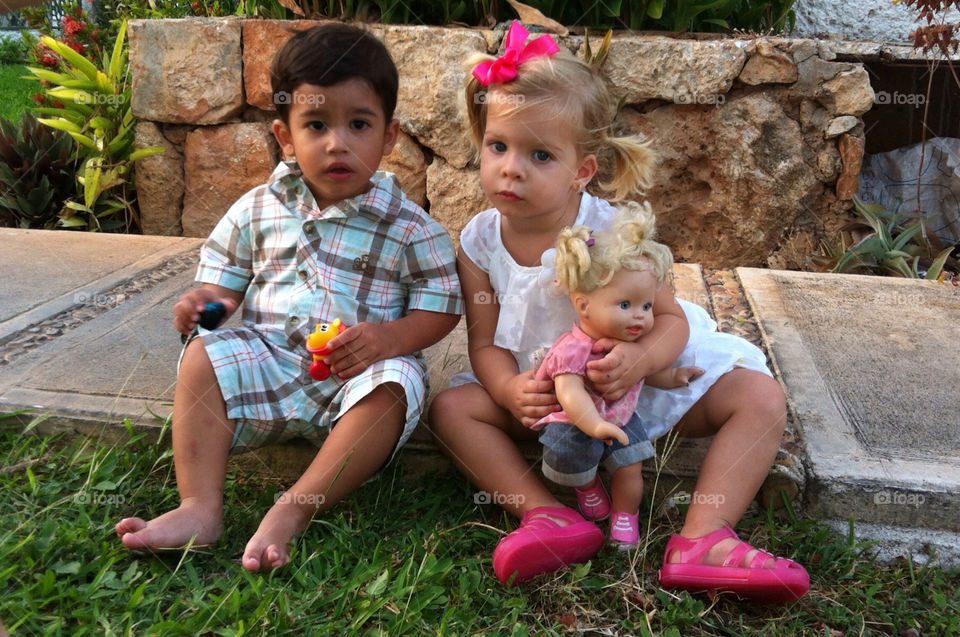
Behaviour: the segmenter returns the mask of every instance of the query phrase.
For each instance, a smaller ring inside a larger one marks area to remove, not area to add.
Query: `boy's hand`
[[[350,327],[329,341],[328,346],[332,351],[326,356],[326,360],[335,374],[345,379],[359,374],[376,361],[385,359],[394,356],[389,331],[379,324],[362,322]]]
[[[600,393],[605,399],[612,401],[619,399],[625,394],[645,376],[641,358],[636,351],[631,351],[635,344],[613,339],[599,339],[594,345],[592,352],[599,353],[607,352],[604,358],[588,362],[586,375],[593,384],[596,391]]]
[[[226,316],[230,316],[237,308],[239,304],[239,300],[231,296],[218,294],[216,290],[209,287],[199,287],[191,290],[184,294],[173,307],[174,315],[173,323],[178,332],[188,335],[192,332],[200,318],[200,314],[207,303],[216,302],[223,303],[226,309]]]
[[[554,384],[552,380],[535,380],[534,370],[530,369],[515,376],[506,382],[504,396],[505,406],[521,424],[529,428],[536,430],[543,427],[534,427],[539,419],[561,409],[554,390]]]

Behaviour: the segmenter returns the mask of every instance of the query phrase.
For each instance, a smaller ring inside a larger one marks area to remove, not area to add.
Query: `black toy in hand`
[[[204,310],[200,314],[199,325],[205,329],[212,330],[218,326],[226,314],[226,309],[223,303],[217,302],[209,302],[204,306]]]

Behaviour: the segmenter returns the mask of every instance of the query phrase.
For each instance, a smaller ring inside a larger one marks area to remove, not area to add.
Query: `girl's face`
[[[656,278],[651,270],[633,270],[621,269],[616,273],[608,284],[588,293],[584,292],[576,292],[571,295],[575,307],[580,319],[580,328],[589,336],[596,339],[603,338],[613,338],[624,341],[635,341],[653,328],[654,321],[653,312],[654,298],[658,287]]]
[[[597,163],[593,155],[579,156],[576,143],[577,135],[573,125],[555,115],[550,105],[532,105],[518,112],[508,113],[520,96],[511,96],[495,90],[488,93],[486,124],[480,155],[480,177],[483,190],[495,207],[510,220],[529,220],[534,227],[550,228],[564,212],[572,212],[574,220],[580,199],[579,189],[588,183],[596,171]]]

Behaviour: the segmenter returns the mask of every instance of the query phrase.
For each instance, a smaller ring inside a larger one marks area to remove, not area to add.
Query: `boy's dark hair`
[[[379,97],[387,122],[392,119],[396,105],[398,88],[398,71],[384,44],[369,32],[357,27],[341,23],[327,23],[296,32],[275,55],[271,68],[271,80],[274,104],[282,121],[288,122],[292,94],[297,87],[303,84],[328,86],[354,78],[364,80]]]

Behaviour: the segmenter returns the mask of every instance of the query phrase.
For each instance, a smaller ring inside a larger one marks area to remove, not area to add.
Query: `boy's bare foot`
[[[242,566],[250,571],[267,571],[285,564],[290,560],[290,544],[295,535],[305,530],[313,515],[316,507],[305,507],[292,501],[286,501],[282,498],[265,515],[256,532],[246,545],[242,559]]]
[[[223,534],[222,509],[215,510],[199,505],[187,498],[183,501],[179,507],[148,521],[138,518],[126,518],[115,524],[115,529],[125,547],[132,549],[178,548],[189,544],[198,545],[213,544]]]

